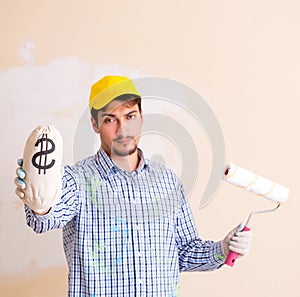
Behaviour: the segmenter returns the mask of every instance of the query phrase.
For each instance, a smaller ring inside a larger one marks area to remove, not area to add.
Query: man
[[[98,296],[163,296],[178,296],[179,271],[206,271],[221,268],[230,249],[242,256],[247,254],[250,246],[251,231],[238,232],[235,228],[221,242],[202,241],[198,236],[190,208],[187,202],[182,185],[174,173],[162,165],[147,160],[138,146],[143,119],[141,104],[141,96],[129,78],[118,76],[106,76],[92,86],[89,105],[93,130],[100,135],[101,146],[96,154],[71,166],[65,166],[62,181],[62,197],[59,203],[40,213],[35,213],[25,204],[27,223],[35,232],[40,233],[56,228],[63,228],[64,249],[69,269],[69,297]],[[17,179],[17,194],[20,195],[20,179]]]

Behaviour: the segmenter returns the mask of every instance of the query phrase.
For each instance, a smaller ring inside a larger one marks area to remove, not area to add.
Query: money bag
[[[25,195],[22,201],[34,211],[40,212],[53,206],[60,201],[62,190],[62,165],[63,141],[60,132],[51,125],[47,126],[38,126],[29,136],[26,142],[23,154],[23,165],[22,167],[26,173],[24,180],[26,184],[26,187],[23,191]]]

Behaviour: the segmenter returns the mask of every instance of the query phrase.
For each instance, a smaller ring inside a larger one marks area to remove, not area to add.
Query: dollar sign
[[[53,141],[47,137],[47,134],[43,134],[41,138],[36,141],[35,146],[39,146],[37,145],[41,144],[40,152],[34,154],[32,158],[32,163],[37,169],[38,167],[38,174],[40,174],[42,169],[44,170],[44,174],[46,174],[46,169],[49,169],[54,166],[55,162],[54,158],[48,165],[47,163],[47,158],[48,154],[52,153],[55,149],[55,145]],[[50,149],[48,149],[48,143],[52,144]],[[44,154],[44,164],[42,164],[42,157]],[[44,151],[44,149],[43,144],[45,141],[46,147]],[[36,160],[39,156],[39,163],[36,162]]]

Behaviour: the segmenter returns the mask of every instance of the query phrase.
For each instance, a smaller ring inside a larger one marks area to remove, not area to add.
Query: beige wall
[[[87,102],[90,84],[105,74],[120,74],[132,77],[147,76],[169,77],[184,83],[206,98],[214,110],[222,127],[226,144],[226,159],[286,185],[291,189],[289,201],[274,214],[256,216],[251,223],[254,234],[251,252],[248,257],[239,261],[234,269],[226,267],[211,273],[186,273],[181,275],[180,296],[193,297],[204,296],[257,296],[272,297],[295,296],[299,290],[297,285],[300,262],[298,254],[300,239],[298,227],[300,206],[298,173],[300,169],[299,153],[300,145],[297,128],[299,124],[299,101],[300,3],[292,0],[212,1],[195,0],[185,1],[146,0],[116,1],[19,1],[2,1],[0,13],[1,36],[0,79],[1,120],[0,195],[0,296],[6,297],[67,296],[67,273],[60,232],[56,230],[43,235],[36,235],[26,226],[22,203],[15,198],[13,182],[16,158],[21,156],[26,138],[31,130],[39,124],[52,123],[60,129],[65,140],[64,163],[72,163],[73,139],[75,128]],[[246,218],[250,210],[270,207],[270,202],[223,183],[212,203],[199,210],[197,194],[190,201],[200,234],[203,238],[219,240],[233,227]],[[199,180],[199,197],[206,182],[209,158],[202,155],[203,176]],[[198,142],[204,152],[210,153],[207,141],[199,136]]]

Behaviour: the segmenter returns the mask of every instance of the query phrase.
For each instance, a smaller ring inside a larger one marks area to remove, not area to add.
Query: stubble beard
[[[125,157],[134,154],[137,150],[138,145],[135,143],[130,143],[128,148],[127,149],[127,145],[123,145],[123,148],[125,149],[118,149],[116,145],[113,144],[111,149],[111,153],[114,155],[121,157]],[[133,142],[134,141],[134,137],[132,137]],[[118,140],[113,141],[117,143]]]

